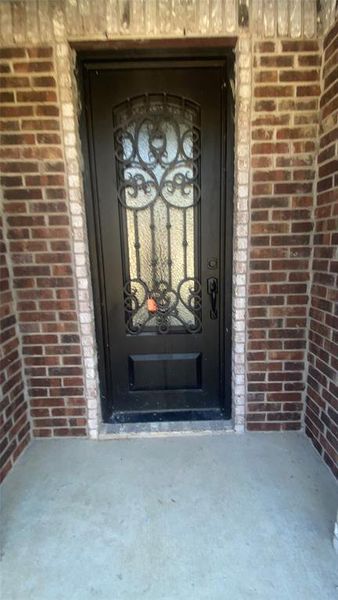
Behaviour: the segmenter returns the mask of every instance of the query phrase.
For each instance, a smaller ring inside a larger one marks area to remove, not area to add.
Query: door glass
[[[114,108],[114,144],[116,165],[123,263],[125,317],[127,333],[132,334],[156,332],[160,333],[201,332],[200,237],[200,113],[199,105],[185,99],[165,94],[150,94],[130,99]]]

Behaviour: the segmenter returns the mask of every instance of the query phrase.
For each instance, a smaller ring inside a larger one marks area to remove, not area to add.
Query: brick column
[[[254,102],[252,120],[251,164],[252,168],[249,278],[248,299],[248,397],[247,429],[266,431],[301,428],[304,396],[307,331],[307,311],[310,277],[312,217],[315,171],[316,142],[318,133],[318,100],[320,92],[320,57],[318,43],[314,41],[275,40],[271,41],[257,41],[254,46]]]

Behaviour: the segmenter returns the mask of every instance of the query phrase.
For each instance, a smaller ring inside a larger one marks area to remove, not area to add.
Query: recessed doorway
[[[230,57],[200,56],[141,57],[114,56],[114,60],[94,57],[82,59],[85,147],[87,170],[87,219],[90,244],[100,370],[103,421],[112,423],[230,418],[231,401],[231,291],[232,239],[232,130],[229,81]]]

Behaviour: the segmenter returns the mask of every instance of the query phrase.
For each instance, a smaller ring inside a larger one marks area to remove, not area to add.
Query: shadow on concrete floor
[[[227,433],[223,435],[109,441],[69,440],[35,441],[6,480],[2,489],[2,600],[251,600],[332,600],[338,596],[338,563],[332,544],[333,527],[338,501],[336,482],[303,435],[295,433],[251,434],[239,435]]]

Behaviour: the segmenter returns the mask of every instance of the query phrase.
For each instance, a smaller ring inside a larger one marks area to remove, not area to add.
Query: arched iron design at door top
[[[149,333],[198,333],[202,330],[201,309],[200,257],[200,205],[201,197],[200,174],[200,109],[198,104],[177,96],[157,93],[130,98],[113,109],[114,141],[123,264],[125,322],[127,334]]]

